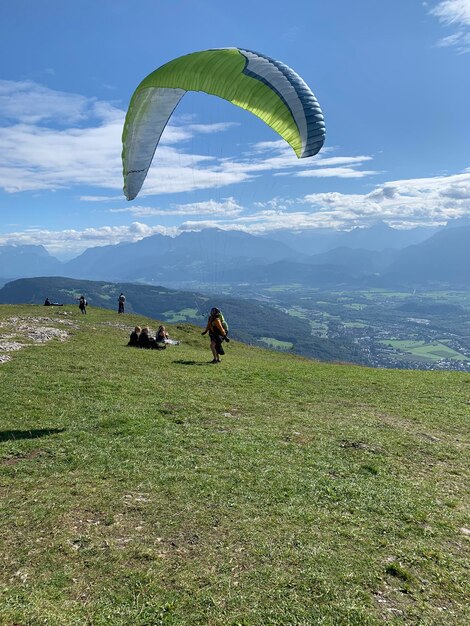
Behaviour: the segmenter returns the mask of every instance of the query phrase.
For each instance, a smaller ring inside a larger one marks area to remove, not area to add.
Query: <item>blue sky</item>
[[[470,0],[356,0],[239,1],[228,3],[217,0],[69,0],[18,0],[0,4],[2,70],[0,77],[0,245],[12,243],[41,244],[60,258],[73,257],[87,247],[134,240],[157,232],[174,235],[184,230],[216,226],[265,235],[277,229],[349,228],[368,225],[380,219],[398,228],[443,224],[449,219],[470,215]],[[309,84],[323,108],[327,131],[325,147],[316,158],[298,160],[292,150],[260,120],[220,99],[203,94],[188,93],[181,102],[165,132],[142,192],[130,203],[122,194],[121,135],[125,112],[134,88],[145,76],[170,59],[198,50],[230,46],[244,47],[271,56],[289,65]]]

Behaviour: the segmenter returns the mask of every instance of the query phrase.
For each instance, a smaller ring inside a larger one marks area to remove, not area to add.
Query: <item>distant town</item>
[[[355,343],[359,349],[354,358],[355,362],[374,367],[428,370],[446,370],[470,372],[470,293],[446,291],[420,292],[399,292],[380,289],[363,291],[321,291],[289,286],[282,288],[271,289],[257,295],[281,308],[291,316],[304,319],[310,326],[312,334],[320,337]]]

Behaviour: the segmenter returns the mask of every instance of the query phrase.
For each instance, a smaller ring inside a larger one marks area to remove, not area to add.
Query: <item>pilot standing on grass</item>
[[[222,347],[222,341],[229,341],[227,334],[222,324],[220,311],[216,307],[212,308],[207,322],[206,329],[200,334],[205,335],[208,331],[211,341],[210,346],[213,357],[212,364],[219,363],[221,362],[220,355],[224,355],[225,353]]]

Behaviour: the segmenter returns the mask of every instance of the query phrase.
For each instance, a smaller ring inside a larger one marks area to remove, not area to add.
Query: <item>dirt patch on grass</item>
[[[78,328],[76,324],[70,320],[58,318],[54,319],[47,317],[19,317],[14,316],[0,322],[0,364],[11,360],[11,355],[5,353],[17,351],[22,349],[31,345],[38,345],[46,343],[54,339],[63,342],[70,337],[70,329]]]
[[[5,458],[0,460],[0,464],[6,466],[13,466],[17,464],[22,461],[29,460],[33,460],[40,456],[42,452],[41,450],[34,450],[26,454],[19,454]]]
[[[374,454],[383,454],[383,451],[376,446],[372,446],[372,445],[364,441],[357,441],[345,439],[342,439],[339,444],[341,448],[346,449],[356,450],[368,452]]]

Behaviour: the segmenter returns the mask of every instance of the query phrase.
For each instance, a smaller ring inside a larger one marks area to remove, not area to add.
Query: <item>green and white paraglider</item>
[[[256,115],[277,132],[294,150],[298,158],[310,157],[318,153],[325,140],[325,127],[323,115],[317,100],[308,86],[291,68],[280,62],[258,53],[238,48],[224,48],[196,52],[174,59],[157,69],[143,80],[133,94],[126,117],[122,139],[123,147],[122,154],[125,197],[129,200],[134,199],[141,189],[164,129],[176,106],[187,91],[199,91],[220,97]]]

